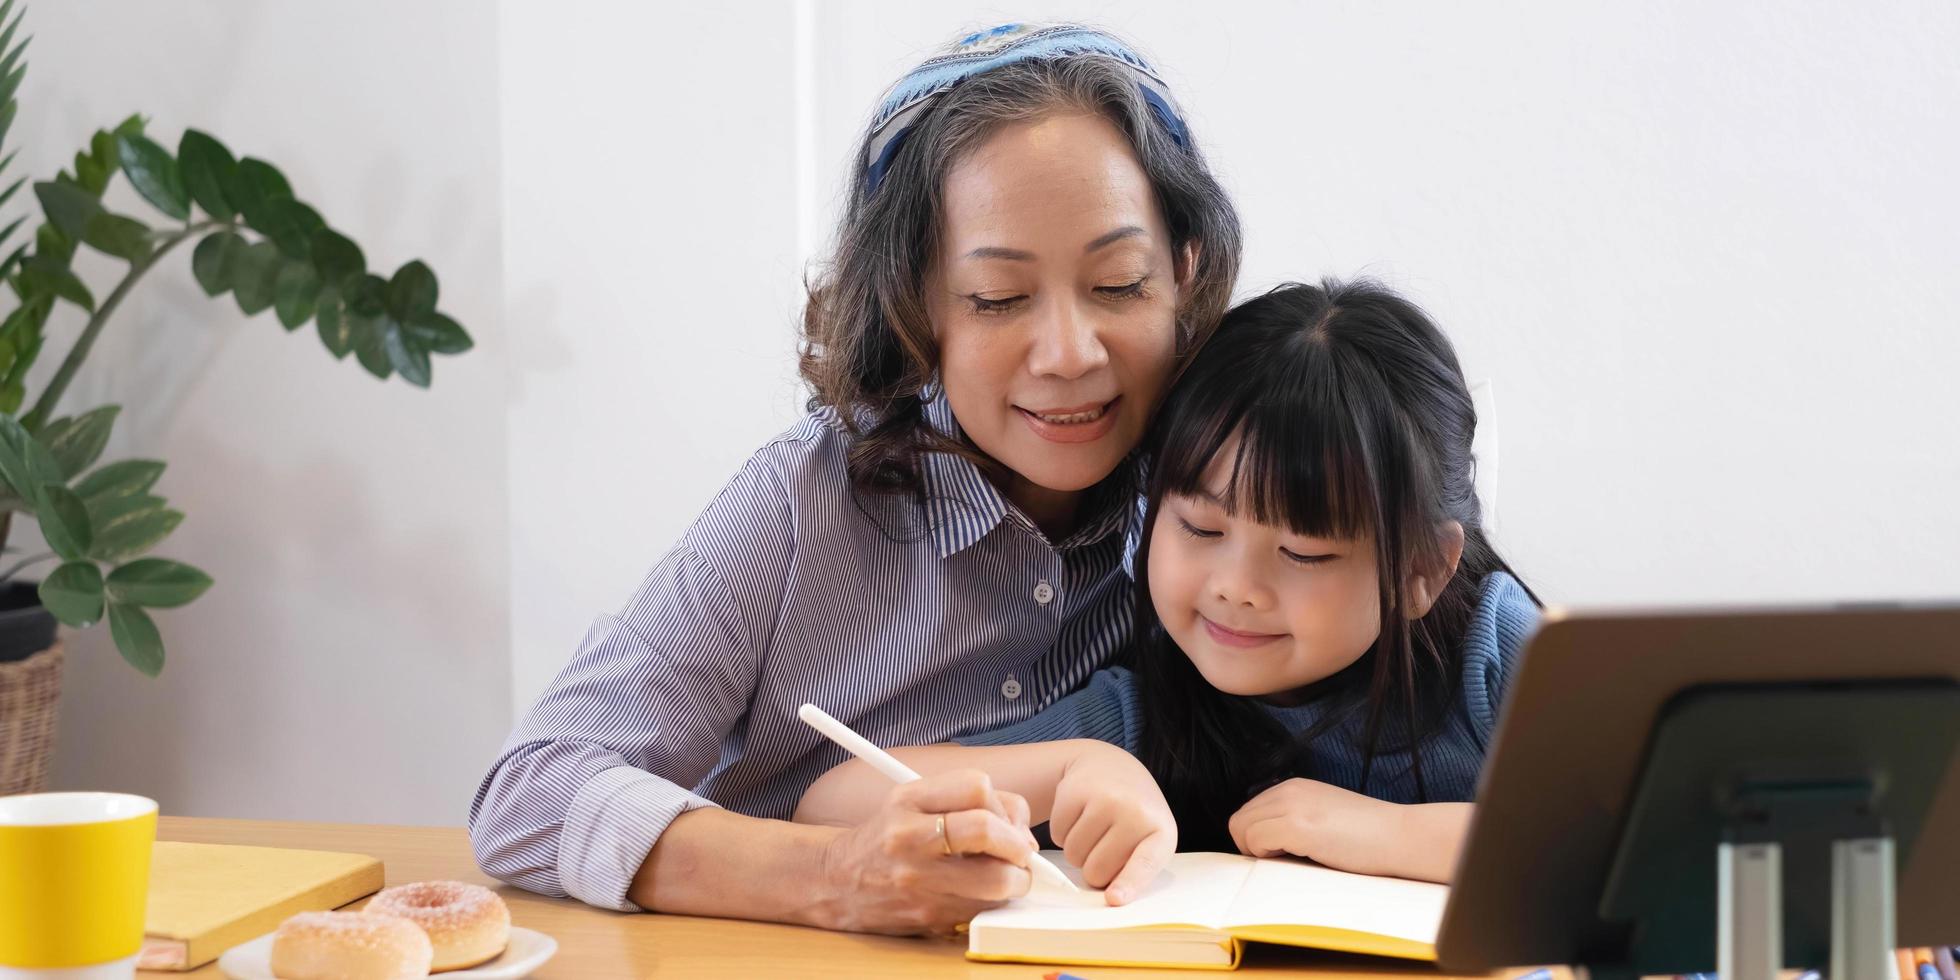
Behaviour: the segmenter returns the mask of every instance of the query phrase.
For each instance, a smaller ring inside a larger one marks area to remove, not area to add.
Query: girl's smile
[[[1227,627],[1199,613],[1198,617],[1207,633],[1214,641],[1226,646],[1241,648],[1250,648],[1262,646],[1284,638],[1289,635],[1284,633],[1268,633],[1240,630]]]

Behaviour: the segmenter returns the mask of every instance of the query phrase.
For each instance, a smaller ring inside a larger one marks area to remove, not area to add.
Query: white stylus
[[[805,703],[798,711],[799,718],[829,739],[895,782],[904,783],[919,780],[920,775],[892,756],[816,706]],[[1034,875],[1046,877],[1050,883],[1075,893],[1080,890],[1061,869],[1038,853],[1031,856],[1029,868]]]

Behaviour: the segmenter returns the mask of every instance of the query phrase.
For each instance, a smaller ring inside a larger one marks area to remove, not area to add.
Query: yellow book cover
[[[1296,860],[1259,859],[1223,853],[1178,853],[1145,894],[1122,907],[1108,907],[1097,890],[1071,896],[1039,885],[1025,898],[976,916],[969,928],[969,958],[977,960],[1100,966],[1176,967],[1229,970],[1237,966],[1247,941],[1434,961],[1434,940],[1449,893],[1445,885],[1347,873]],[[1080,883],[1079,874],[1056,852],[1047,852]]]
[[[384,883],[382,862],[360,854],[277,848],[159,841],[154,844],[144,937],[138,965],[142,969],[191,970],[217,959],[225,950],[274,930],[284,919],[298,912],[334,909],[379,890]]]

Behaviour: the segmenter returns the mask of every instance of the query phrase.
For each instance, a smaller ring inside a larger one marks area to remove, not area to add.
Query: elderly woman
[[[923,744],[1020,721],[1075,688],[1128,641],[1131,585],[1123,559],[1136,522],[1136,448],[1169,377],[1222,313],[1240,261],[1238,222],[1165,85],[1146,61],[1113,36],[1077,26],[1009,26],[968,36],[902,78],[888,93],[864,139],[834,256],[812,288],[805,311],[802,374],[813,391],[811,414],[753,455],[615,616],[600,616],[577,653],[512,734],[479,789],[469,817],[474,850],[485,871],[522,887],[607,907],[794,922],[835,929],[901,933],[942,931],[1028,888],[1026,803],[970,773],[929,778],[893,791],[874,819],[851,829],[786,823],[805,787],[845,756],[795,717],[811,701],[880,744]]]

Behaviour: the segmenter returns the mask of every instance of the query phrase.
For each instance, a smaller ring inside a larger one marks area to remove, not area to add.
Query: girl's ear
[[[1194,239],[1183,246],[1174,257],[1174,277],[1180,292],[1187,291],[1190,287],[1200,256],[1200,243]]]
[[[1453,577],[1460,561],[1465,544],[1465,531],[1460,522],[1448,521],[1439,528],[1438,566],[1419,568],[1411,574],[1406,591],[1409,600],[1408,619],[1419,619],[1427,614]]]

